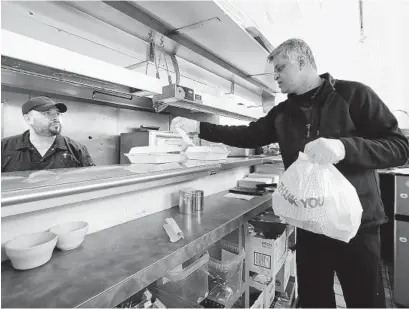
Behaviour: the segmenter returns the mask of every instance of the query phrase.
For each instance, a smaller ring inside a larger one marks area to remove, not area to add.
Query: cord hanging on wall
[[[360,22],[360,42],[363,43],[365,42],[366,38],[364,30],[363,13],[363,0],[359,0],[359,4]]]
[[[164,39],[162,35],[160,45],[160,49],[158,57],[158,59],[155,57],[154,61],[156,70],[156,78],[159,79],[160,79],[159,69],[162,55],[163,54],[165,53],[164,48]],[[166,53],[164,56],[166,61]]]
[[[155,51],[154,34],[152,30],[149,34],[149,41],[147,53],[147,59],[146,64],[145,73],[147,76],[148,72],[149,62],[156,62]]]
[[[167,60],[166,58],[167,54],[165,53],[164,57],[166,68],[166,69],[168,80],[169,85],[172,85],[172,81],[169,71]],[[161,46],[162,50],[164,50],[163,48],[165,47]]]

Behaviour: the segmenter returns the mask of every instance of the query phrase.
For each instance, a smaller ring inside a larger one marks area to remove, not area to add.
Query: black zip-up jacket
[[[334,79],[327,73],[320,76],[325,79],[324,85],[317,96],[317,104],[315,104],[313,113],[315,120],[309,128],[307,138],[307,119],[299,104],[290,95],[287,100],[272,108],[268,114],[247,126],[227,126],[217,125],[201,122],[200,127],[200,138],[242,148],[253,148],[278,142],[281,150],[284,165],[286,169],[296,160],[300,151],[304,151],[305,144],[319,137],[338,139],[345,145],[346,155],[342,161],[335,165],[338,169],[355,187],[360,199],[363,209],[361,228],[382,224],[387,221],[380,196],[376,169],[380,169],[404,165],[409,157],[409,142],[398,127],[397,121],[388,108],[371,88],[361,83]]]
[[[32,170],[38,170],[64,168],[83,167],[95,165],[86,147],[78,142],[61,135],[57,135],[53,144],[43,157],[31,143],[29,137],[30,133],[27,129],[23,134],[9,137],[2,139],[1,144],[1,173],[8,172]]]

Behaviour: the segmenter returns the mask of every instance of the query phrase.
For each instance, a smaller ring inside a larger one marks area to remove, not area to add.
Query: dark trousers
[[[336,308],[334,289],[334,271],[336,273],[342,288],[347,307],[357,308],[361,307],[374,308],[386,307],[384,290],[380,265],[380,244],[379,227],[363,230],[348,243],[343,242],[297,228],[297,252],[296,256],[298,284],[299,304],[303,309],[312,307],[319,308]]]

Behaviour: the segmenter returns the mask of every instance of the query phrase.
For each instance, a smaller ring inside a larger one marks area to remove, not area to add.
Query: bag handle
[[[310,157],[305,153],[300,151],[299,154],[298,159],[306,161],[309,161],[310,159]]]

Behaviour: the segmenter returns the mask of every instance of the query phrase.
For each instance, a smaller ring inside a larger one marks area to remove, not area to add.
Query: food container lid
[[[196,146],[194,147],[188,147],[186,151],[186,153],[211,153],[212,151],[212,149],[210,147],[206,146]]]
[[[148,146],[134,147],[130,149],[129,154],[129,155],[138,154],[146,154],[173,153],[180,153],[180,147],[177,145],[163,145],[159,146]]]

